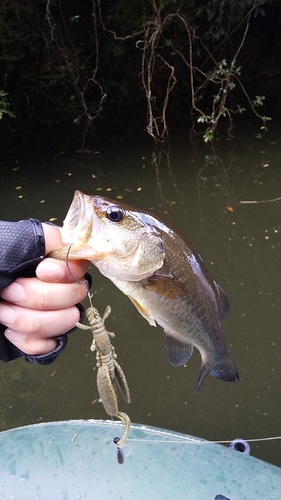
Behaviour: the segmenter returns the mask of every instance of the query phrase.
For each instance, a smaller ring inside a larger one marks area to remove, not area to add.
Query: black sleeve
[[[43,229],[40,221],[33,219],[23,220],[18,222],[0,221],[0,290],[6,287],[14,281],[18,276],[29,276],[34,275],[34,269],[44,257],[45,253],[45,242]]]
[[[30,219],[17,222],[0,221],[0,291],[16,280],[17,277],[30,277],[35,276],[35,270],[40,261],[45,257],[45,242],[43,229],[40,221],[35,219]],[[56,337],[58,341],[57,347],[51,352],[47,354],[36,356],[28,355],[9,342],[3,334],[7,327],[0,324],[0,361],[8,362],[20,357],[29,362],[46,365],[52,363],[62,351],[65,347],[67,343],[67,334]],[[77,304],[80,314],[80,322],[83,322],[84,310],[82,304]],[[87,273],[86,277],[91,287],[91,277]],[[76,329],[76,326],[70,331],[66,333],[70,333]]]
[[[49,353],[42,355],[35,356],[33,355],[29,355],[25,353],[19,349],[14,345],[4,336],[4,331],[8,328],[0,323],[0,361],[9,362],[17,358],[21,358],[31,363],[36,364],[48,365],[52,363],[62,351],[65,347],[67,343],[67,334],[55,338],[58,340],[58,345],[54,350]]]

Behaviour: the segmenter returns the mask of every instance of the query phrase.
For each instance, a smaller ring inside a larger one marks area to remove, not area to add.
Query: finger
[[[27,309],[16,305],[12,305],[3,301],[0,305],[0,322],[12,330],[14,330],[23,334],[43,338],[48,338],[60,335],[72,329],[79,320],[80,314],[78,308],[74,306],[60,310],[50,310],[44,311]]]
[[[87,282],[82,285],[75,283],[52,283],[41,281],[36,278],[18,278],[15,282],[10,285],[1,292],[1,297],[7,301],[14,304],[18,304],[22,307],[41,310],[54,309],[60,309],[72,306],[84,300],[87,294],[88,284]]]
[[[16,330],[7,329],[4,333],[7,339],[11,342],[18,348],[27,354],[32,355],[37,355],[35,356],[46,354],[51,352],[57,347],[58,343],[57,339],[49,338],[38,338],[26,335],[20,332],[14,331]]]
[[[83,277],[86,273],[89,262],[84,260],[73,261],[69,261],[68,265],[69,269],[67,267],[65,261],[60,261],[56,259],[51,258],[47,258],[38,264],[36,271],[36,274],[39,279],[43,281],[56,282],[74,282],[76,277],[78,281],[83,281]],[[70,268],[71,274],[69,271]]]

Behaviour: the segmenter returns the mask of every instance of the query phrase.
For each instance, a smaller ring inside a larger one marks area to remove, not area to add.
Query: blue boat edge
[[[82,498],[94,500],[99,499],[105,500],[115,498],[142,500],[149,498],[157,500],[183,499],[194,500],[217,500],[257,500],[265,498],[280,500],[281,484],[281,468],[225,446],[207,441],[203,439],[164,429],[132,422],[128,439],[123,449],[124,455],[124,463],[118,463],[114,438],[123,432],[122,422],[107,420],[70,420],[34,424],[0,432],[0,497],[6,499],[14,497],[19,500],[35,496],[41,500]]]

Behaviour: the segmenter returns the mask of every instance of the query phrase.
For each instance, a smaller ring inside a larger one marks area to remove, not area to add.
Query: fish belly
[[[216,346],[216,340],[211,333],[211,328],[207,329],[206,326],[200,317],[200,313],[194,306],[183,299],[171,299],[164,297],[160,297],[152,291],[144,289],[140,283],[125,282],[120,280],[112,280],[117,287],[126,295],[131,299],[138,310],[153,327],[157,324],[163,328],[165,333],[184,343],[190,344],[198,349],[204,359],[208,357],[213,357],[219,346]]]
[[[217,310],[211,315],[207,315],[183,298],[172,300],[166,297],[161,297],[150,290],[145,289],[140,282],[135,283],[112,279],[110,280],[126,295],[130,298],[142,316],[153,326],[157,324],[163,328],[166,338],[166,346],[169,359],[174,366],[179,366],[187,362],[191,356],[194,346],[199,350],[201,357],[201,366],[195,392],[198,392],[204,380],[208,374],[225,381],[232,382],[239,380],[239,375],[234,361],[226,346]]]

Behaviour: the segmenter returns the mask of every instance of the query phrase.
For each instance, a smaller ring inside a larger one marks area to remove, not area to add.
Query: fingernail
[[[23,343],[26,337],[26,335],[22,333],[14,331],[14,330],[7,329],[4,333],[5,337],[11,342],[14,344],[19,345]]]
[[[5,300],[12,302],[21,302],[24,298],[25,294],[24,289],[22,285],[18,283],[12,283],[11,285],[4,290],[3,291],[1,295]]]
[[[48,260],[43,260],[39,265],[36,272],[38,277],[41,279],[47,279],[51,281],[54,280],[58,280],[63,277],[64,273],[64,270],[61,265],[60,265],[55,262],[51,262],[49,258]]]
[[[5,325],[8,326],[13,324],[15,319],[15,312],[13,308],[4,304],[1,304],[0,307],[0,322]]]

